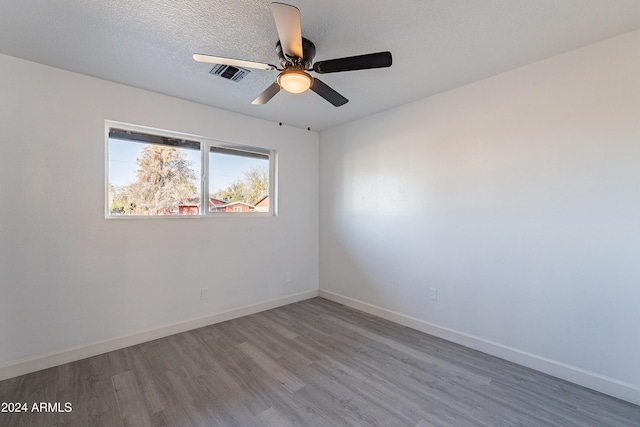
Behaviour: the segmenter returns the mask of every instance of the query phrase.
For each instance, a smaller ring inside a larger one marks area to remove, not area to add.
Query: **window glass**
[[[251,212],[269,212],[269,194],[270,158],[269,154],[217,147],[211,147],[209,151],[209,191],[210,199],[209,212],[234,212],[238,213]]]
[[[110,215],[198,215],[201,190],[200,142],[188,141],[114,129],[109,131],[108,148],[108,210]]]

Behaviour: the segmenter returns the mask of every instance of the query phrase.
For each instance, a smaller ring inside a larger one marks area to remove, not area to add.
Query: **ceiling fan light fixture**
[[[312,77],[307,73],[301,70],[288,70],[283,72],[278,76],[277,81],[281,88],[289,92],[294,94],[301,93],[307,90],[311,87],[312,81]]]

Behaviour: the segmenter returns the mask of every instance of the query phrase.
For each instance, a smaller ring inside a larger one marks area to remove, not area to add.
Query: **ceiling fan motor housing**
[[[292,65],[298,67],[305,69],[311,69],[313,59],[316,53],[316,48],[313,42],[303,37],[302,40],[303,58],[287,58],[283,52],[280,40],[276,43],[276,51],[279,58],[281,64],[283,68],[291,67]]]

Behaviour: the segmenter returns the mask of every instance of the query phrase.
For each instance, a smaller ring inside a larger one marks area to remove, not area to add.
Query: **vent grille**
[[[232,66],[220,64],[216,64],[209,73],[235,82],[238,82],[244,78],[251,71],[249,70]]]

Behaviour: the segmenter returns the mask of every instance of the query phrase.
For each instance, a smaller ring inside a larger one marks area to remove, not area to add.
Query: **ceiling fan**
[[[275,21],[279,38],[276,47],[276,51],[280,60],[281,68],[271,64],[200,54],[193,54],[194,60],[201,62],[264,70],[275,70],[280,71],[276,81],[253,100],[252,104],[265,104],[282,89],[292,93],[301,93],[310,89],[338,108],[349,100],[317,78],[311,76],[307,71],[312,71],[318,74],[388,67],[392,65],[392,56],[388,51],[322,61],[311,64],[316,52],[315,45],[309,40],[301,36],[300,9],[290,5],[275,2],[270,5]]]

